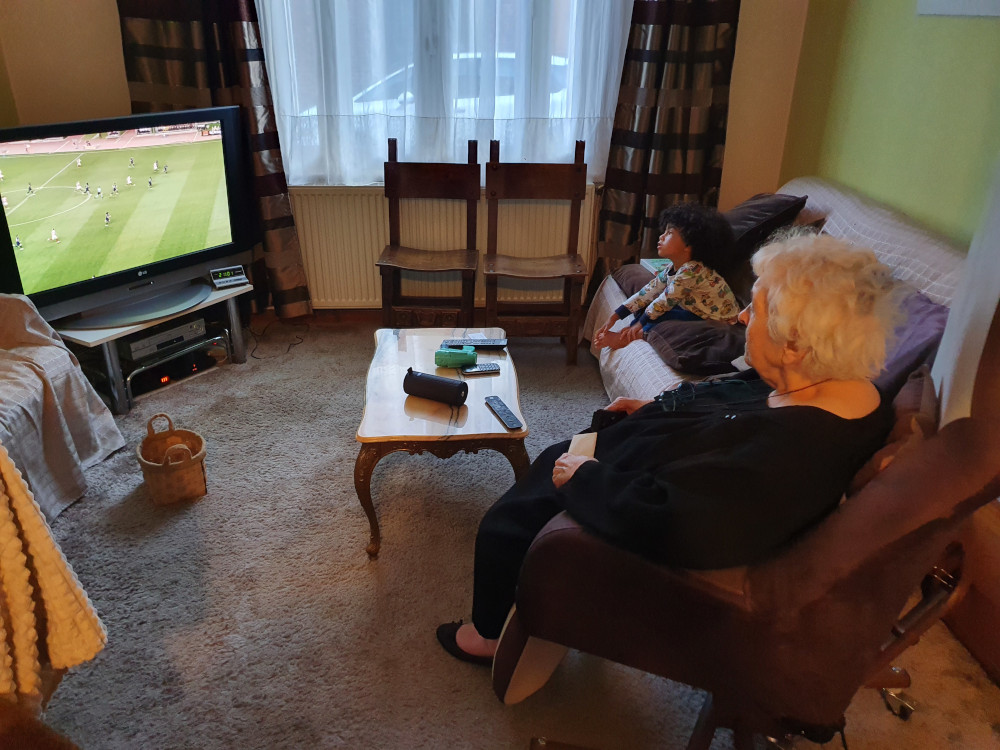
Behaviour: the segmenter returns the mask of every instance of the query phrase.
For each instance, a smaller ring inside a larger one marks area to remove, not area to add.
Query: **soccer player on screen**
[[[106,229],[110,224],[111,219],[110,217],[110,213],[106,211],[105,217],[105,221],[104,225]]]
[[[76,160],[76,163],[77,167],[82,167],[82,161],[80,157],[78,156]]]
[[[60,241],[55,229],[53,228],[51,231],[49,241],[52,242],[58,242]]]
[[[127,187],[131,187],[134,184],[130,175],[127,176],[126,185]]]
[[[23,245],[19,237],[19,235],[15,235],[15,248],[20,249],[24,246]]]
[[[148,188],[151,188],[152,186],[152,180],[150,176],[148,179]]]
[[[32,188],[31,184],[29,181],[27,188],[27,195],[32,195],[34,192]]]
[[[117,184],[118,183],[114,182],[112,188],[112,197],[116,197],[118,193]]]
[[[129,168],[134,168],[135,166],[133,157],[130,157],[129,164]]]

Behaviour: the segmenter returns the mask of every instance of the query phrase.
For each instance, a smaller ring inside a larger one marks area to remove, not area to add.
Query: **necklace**
[[[798,388],[797,388],[786,391],[769,394],[768,398],[775,397],[779,397],[787,395],[808,389],[830,381],[834,378],[827,378]]]

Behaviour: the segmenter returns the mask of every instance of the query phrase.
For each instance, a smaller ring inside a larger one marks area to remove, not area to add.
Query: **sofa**
[[[939,343],[965,258],[964,250],[892,209],[879,204],[851,190],[816,177],[801,177],[784,184],[775,195],[761,194],[726,212],[745,257],[728,279],[742,304],[747,304],[752,280],[747,266],[750,254],[771,232],[789,224],[808,224],[817,230],[873,250],[911,290],[903,301],[905,320],[890,351],[886,368],[876,383],[891,395],[899,391],[908,376],[922,364],[932,359]],[[666,322],[655,327],[646,337],[618,350],[591,348],[591,353],[598,359],[604,386],[610,400],[620,396],[648,399],[687,380],[702,380],[742,369],[743,327],[707,322]],[[603,279],[590,305],[581,336],[591,342],[594,331],[605,323],[613,310],[653,275],[638,264],[629,264]],[[622,320],[615,329],[628,324]]]

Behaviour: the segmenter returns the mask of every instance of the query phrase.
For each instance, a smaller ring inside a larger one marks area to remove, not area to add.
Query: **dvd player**
[[[119,339],[117,343],[121,356],[131,361],[135,362],[177,345],[204,337],[206,333],[205,321],[202,317],[160,331],[131,340]]]

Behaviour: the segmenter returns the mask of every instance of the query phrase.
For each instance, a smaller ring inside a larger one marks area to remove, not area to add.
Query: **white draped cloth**
[[[0,440],[23,474],[46,517],[51,520],[86,491],[85,470],[125,444],[110,412],[81,370],[78,362],[49,324],[40,316],[31,301],[23,295],[0,294]]]
[[[50,666],[56,670],[64,670],[91,659],[103,649],[107,638],[105,629],[75,574],[51,535],[48,525],[17,467],[13,464],[7,451],[0,445],[0,596],[0,699],[11,697],[21,705],[43,703],[43,670]]]

